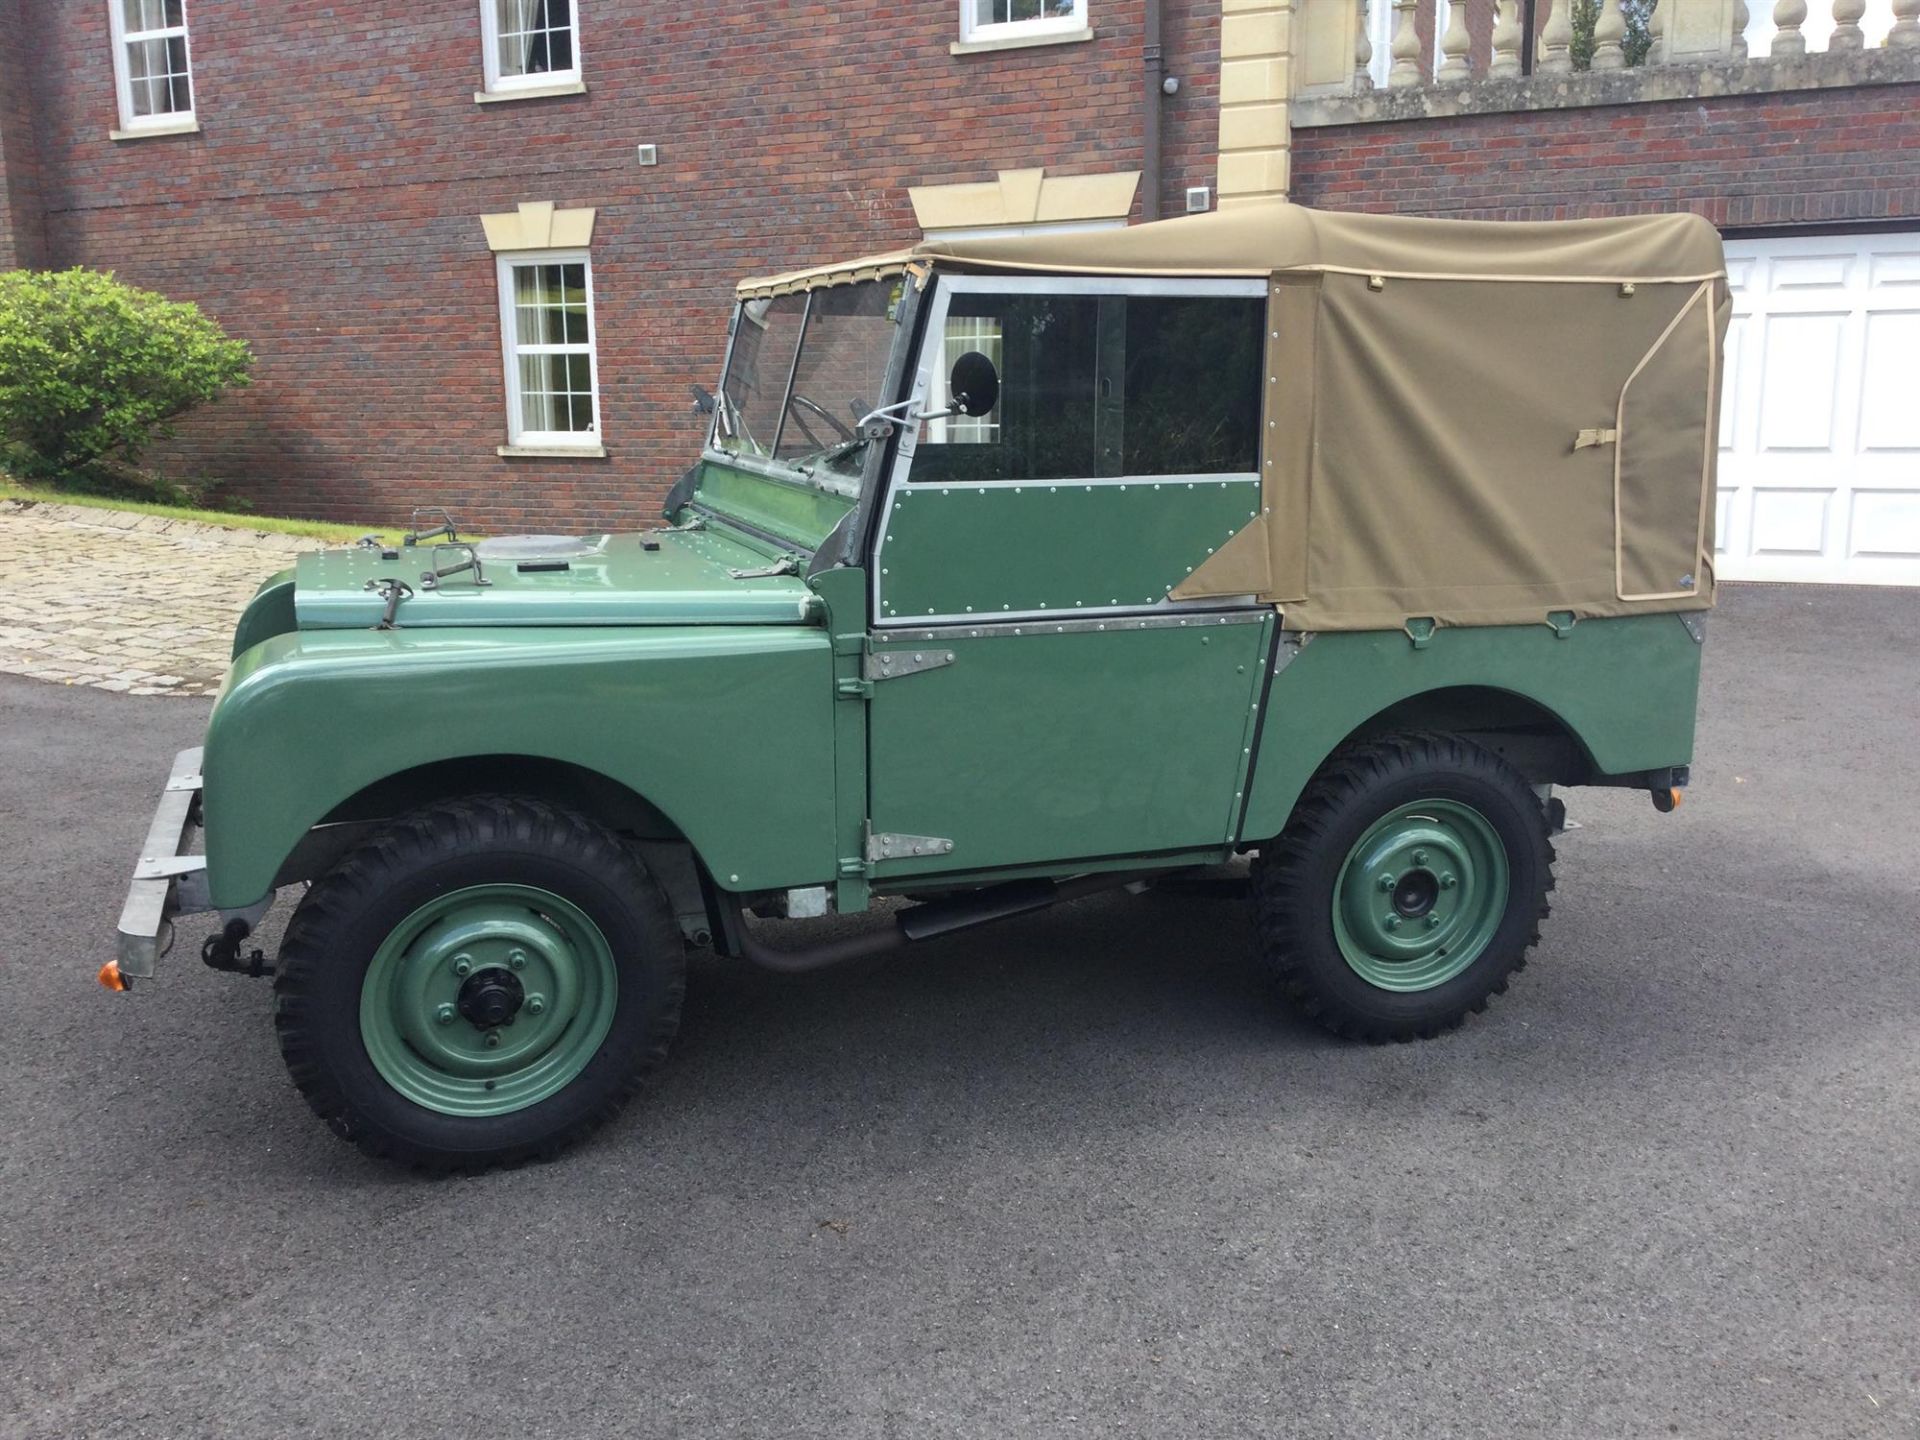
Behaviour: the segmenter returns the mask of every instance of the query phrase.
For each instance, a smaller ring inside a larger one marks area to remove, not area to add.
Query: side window
[[[523,89],[547,87],[580,79],[579,43],[573,0],[481,0],[486,93],[501,94]]]
[[[114,48],[114,60],[121,126],[128,132],[186,126],[195,118],[185,0],[112,0],[110,11]]]
[[[1069,32],[1085,29],[1087,0],[961,0],[961,40],[974,43]]]
[[[986,416],[929,421],[915,454],[912,481],[1050,480],[1128,476],[1252,473],[1257,467],[1264,315],[1260,299],[1201,296],[1088,296],[962,292],[951,299],[930,409],[945,405],[944,376],[961,353],[976,349],[995,362],[1001,377],[1000,401]]]
[[[504,342],[510,443],[516,445],[589,449],[600,442],[590,264],[584,252],[542,252],[533,254],[500,256],[498,266]]]

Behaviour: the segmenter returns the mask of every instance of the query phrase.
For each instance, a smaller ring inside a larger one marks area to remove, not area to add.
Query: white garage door
[[[1920,230],[1889,234],[1728,241],[1726,247],[1733,303],[1723,388],[1718,518],[1719,576],[1730,579],[1920,585]]]

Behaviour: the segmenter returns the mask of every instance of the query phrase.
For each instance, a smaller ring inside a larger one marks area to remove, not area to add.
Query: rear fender
[[[1311,636],[1274,677],[1262,726],[1241,838],[1255,844],[1282,831],[1303,789],[1332,753],[1349,740],[1379,730],[1382,717],[1405,717],[1405,728],[1444,728],[1469,735],[1482,727],[1458,706],[1460,692],[1495,692],[1524,702],[1524,712],[1551,720],[1579,748],[1581,780],[1592,782],[1691,762],[1702,647],[1679,615],[1659,615],[1582,620],[1563,633],[1545,625],[1438,629],[1418,645],[1401,631],[1325,632]],[[1422,717],[1421,698],[1432,696],[1434,718]],[[1496,721],[1514,706],[1491,706]]]

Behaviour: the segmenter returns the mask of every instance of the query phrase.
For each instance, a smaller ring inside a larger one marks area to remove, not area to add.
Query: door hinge
[[[950,854],[954,847],[954,841],[948,838],[873,831],[869,820],[866,837],[865,857],[869,864],[883,860],[902,859]]]
[[[869,681],[878,681],[917,673],[954,664],[956,656],[952,650],[922,649],[918,650],[892,650],[868,653],[863,657],[862,668],[864,678]]]

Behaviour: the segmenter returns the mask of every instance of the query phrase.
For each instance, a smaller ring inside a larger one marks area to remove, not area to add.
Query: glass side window
[[[801,292],[772,298],[748,301],[740,307],[727,371],[716,407],[714,445],[735,455],[769,456],[772,452],[806,312],[807,296]]]
[[[505,342],[509,442],[514,445],[592,448],[600,443],[590,262],[584,252],[539,252],[499,257],[499,284]]]
[[[486,89],[492,93],[547,86],[580,78],[577,27],[572,0],[482,0]]]
[[[115,69],[121,124],[129,130],[182,125],[192,120],[194,110],[185,0],[115,0],[110,9],[115,51]]]
[[[965,292],[953,295],[942,339],[941,376],[970,348],[987,355],[1000,371],[1001,393],[995,409],[982,418],[955,417],[927,422],[910,471],[912,481],[1047,480],[1127,476],[1252,473],[1256,469],[1260,421],[1263,300],[1237,297],[1009,294]],[[931,409],[941,409],[943,381],[937,381]]]

